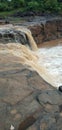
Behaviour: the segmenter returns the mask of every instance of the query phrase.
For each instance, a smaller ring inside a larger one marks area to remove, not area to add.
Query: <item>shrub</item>
[[[6,11],[8,9],[8,5],[4,3],[0,3],[0,11]]]
[[[28,10],[34,10],[32,11],[38,10],[39,6],[39,3],[36,1],[30,1],[32,2],[28,2]]]

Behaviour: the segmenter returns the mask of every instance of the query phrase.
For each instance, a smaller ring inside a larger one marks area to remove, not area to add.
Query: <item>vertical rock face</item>
[[[30,26],[29,27],[29,28],[31,31],[34,38],[37,43],[38,44],[44,42],[42,41],[46,41],[53,40],[58,38],[62,38],[62,19],[52,19],[54,20],[51,19],[49,20],[45,20],[47,21],[43,24],[42,20],[39,24],[38,24]]]
[[[56,39],[57,37],[57,25],[55,20],[51,21],[47,21],[44,28],[45,34],[45,40],[47,40],[47,41],[52,39]]]

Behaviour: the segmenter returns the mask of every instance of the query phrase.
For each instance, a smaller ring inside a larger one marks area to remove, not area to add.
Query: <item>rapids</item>
[[[30,31],[27,29],[23,27],[14,26],[13,29],[20,31],[26,34],[30,44],[30,48],[28,45],[23,45],[20,43],[13,43],[5,44],[1,43],[0,46],[0,54],[6,54],[6,55],[10,54],[15,56],[19,58],[20,59],[20,63],[24,64],[22,65],[27,65],[27,67],[33,71],[36,71],[43,79],[54,87],[58,88],[61,84],[62,86],[62,45],[58,43],[57,45],[50,47],[44,47],[38,48],[32,36]]]

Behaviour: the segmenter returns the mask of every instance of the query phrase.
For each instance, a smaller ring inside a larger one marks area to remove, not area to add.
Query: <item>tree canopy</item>
[[[19,9],[22,10],[22,8],[24,12],[24,10],[27,11],[35,11],[48,12],[58,12],[62,11],[62,2],[60,3],[59,1],[61,0],[0,0],[0,12],[6,11],[10,11],[15,9]]]

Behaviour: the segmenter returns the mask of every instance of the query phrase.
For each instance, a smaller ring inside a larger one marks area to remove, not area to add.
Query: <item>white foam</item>
[[[47,48],[43,48],[39,49],[37,53],[39,57],[38,62],[41,66],[44,66],[50,75],[51,77],[52,75],[53,81],[55,85],[55,86],[59,87],[58,86],[62,85],[62,46],[54,46],[56,47]]]

